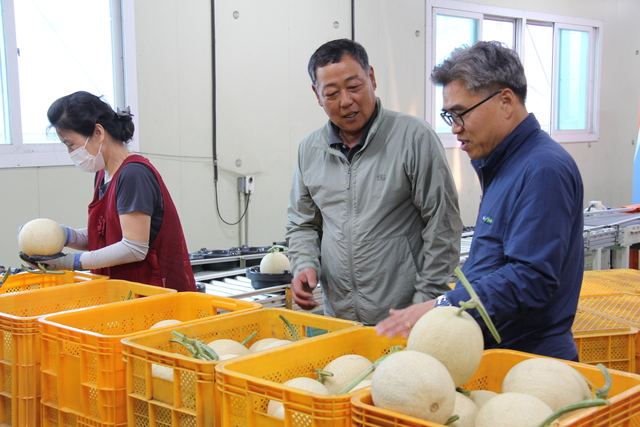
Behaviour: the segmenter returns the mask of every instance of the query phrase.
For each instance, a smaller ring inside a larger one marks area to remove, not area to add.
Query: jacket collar
[[[531,134],[541,128],[533,113],[530,113],[496,148],[489,156],[483,159],[479,159],[471,160],[471,164],[478,173],[481,170],[486,173],[490,171],[498,170],[504,162],[508,160],[521,146],[528,139]]]

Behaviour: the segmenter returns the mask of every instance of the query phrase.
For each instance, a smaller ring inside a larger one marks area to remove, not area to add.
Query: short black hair
[[[338,39],[327,42],[318,48],[311,57],[308,64],[308,71],[312,81],[313,87],[317,86],[316,69],[322,67],[330,63],[339,63],[346,54],[355,59],[367,73],[369,70],[368,56],[363,46],[355,41],[346,39]]]

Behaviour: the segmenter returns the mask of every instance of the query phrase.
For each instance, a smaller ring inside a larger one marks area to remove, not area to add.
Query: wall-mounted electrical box
[[[237,184],[239,194],[240,193],[250,194],[254,192],[254,176],[252,175],[248,175],[246,176],[238,177]]]

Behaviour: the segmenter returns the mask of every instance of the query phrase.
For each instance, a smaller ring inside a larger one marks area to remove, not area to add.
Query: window
[[[479,40],[498,40],[515,49],[519,54],[524,66],[528,84],[528,91],[526,104],[528,111],[535,114],[543,129],[559,142],[594,141],[598,139],[598,109],[600,36],[602,25],[601,21],[487,6],[450,0],[428,0],[428,22],[433,22],[431,42],[427,45],[427,66],[429,70],[446,58],[454,48],[464,45],[470,45]],[[442,88],[429,83],[427,94],[427,118],[434,126],[446,147],[458,146],[449,128],[439,117],[442,107]]]
[[[35,166],[70,164],[66,149],[55,136],[47,132],[48,122],[46,115],[49,105],[57,98],[79,90],[85,90],[101,96],[113,106],[124,106],[124,78],[120,2],[107,0],[56,0],[2,0],[2,37],[0,49],[0,70],[2,89],[0,140],[0,167]]]

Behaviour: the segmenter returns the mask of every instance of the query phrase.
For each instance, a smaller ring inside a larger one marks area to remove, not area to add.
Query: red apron
[[[100,184],[104,176],[105,171],[101,170],[98,174],[93,200],[89,206],[88,231],[88,244],[90,252],[118,242],[122,240],[122,232],[116,204],[116,184],[120,172],[125,165],[132,162],[138,162],[149,166],[155,175],[161,190],[164,209],[162,224],[157,236],[149,248],[146,258],[142,261],[91,270],[94,274],[105,275],[112,279],[124,280],[170,288],[180,291],[196,291],[195,282],[179,217],[177,211],[166,186],[157,170],[152,166],[148,159],[138,155],[130,155],[123,163],[113,176],[112,182],[108,187],[102,198],[98,198]]]

